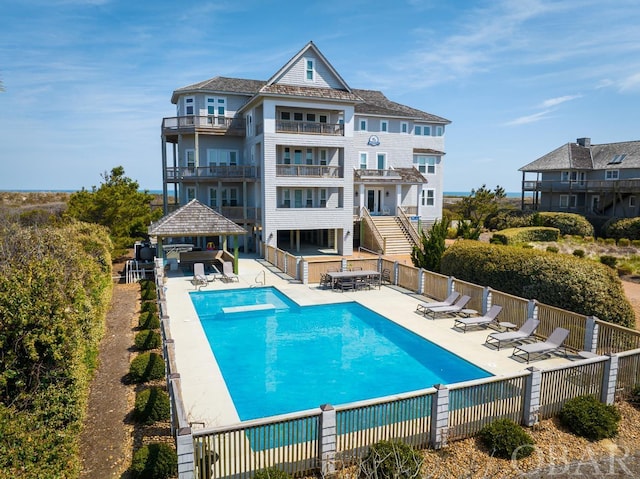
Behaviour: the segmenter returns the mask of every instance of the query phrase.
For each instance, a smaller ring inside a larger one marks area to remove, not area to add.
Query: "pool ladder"
[[[261,271],[255,278],[254,280],[256,284],[250,286],[253,287],[264,286],[266,283],[266,275],[264,271]],[[260,278],[262,275],[262,280],[260,280]]]

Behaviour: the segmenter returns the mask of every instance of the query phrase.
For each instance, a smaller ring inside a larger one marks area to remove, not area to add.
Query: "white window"
[[[560,208],[576,208],[577,203],[577,199],[576,195],[560,195],[559,200],[559,204]]]
[[[434,206],[435,204],[435,190],[433,189],[423,189],[421,193],[421,205],[424,206]]]
[[[303,196],[303,190],[299,189],[295,189],[297,190],[294,190],[294,207],[297,208],[302,208],[303,206],[302,200]]]
[[[306,75],[305,77],[307,81],[314,81],[315,72],[314,69],[314,61],[311,59],[307,59],[306,62]]]
[[[417,125],[414,128],[414,134],[418,136],[421,135],[422,135],[422,127]]]
[[[238,188],[223,188],[221,191],[221,206],[238,206]]]
[[[294,150],[294,164],[302,164],[302,150],[298,149]]]
[[[367,120],[365,119],[361,119],[359,123],[359,127],[360,131],[367,131]]]
[[[426,136],[431,136],[431,126],[425,126],[427,125],[423,126],[423,135]]]
[[[187,187],[186,190],[186,201],[188,202],[196,198],[196,188],[194,187]]]
[[[289,121],[291,118],[291,113],[286,111],[282,111],[281,113],[280,111],[280,119],[285,121]]]
[[[218,205],[217,196],[217,189],[215,188],[209,188],[209,206],[213,209],[217,209]]]
[[[380,131],[383,132],[388,132],[389,125],[387,120],[381,120],[380,125]]]
[[[195,150],[193,149],[189,149],[185,150],[185,163],[187,167],[192,171],[195,167]]]
[[[328,119],[328,117],[329,116],[320,114],[319,117],[319,122],[322,123],[327,123]]]
[[[226,98],[222,97],[206,97],[206,101],[207,115],[211,116],[220,117],[224,117],[226,109]]]
[[[283,157],[283,164],[291,164],[291,155],[289,146],[284,148]]]
[[[378,153],[377,156],[377,169],[382,170],[386,169],[386,153]]]
[[[634,196],[630,196],[629,199],[629,207],[631,208],[635,208],[636,206],[636,197]]]
[[[316,115],[313,113],[307,113],[306,116],[306,121],[309,122],[316,122]]]
[[[238,163],[238,150],[228,150],[210,149],[206,149],[207,157],[207,164],[210,166],[218,165],[223,166],[236,166]]]
[[[618,180],[619,178],[619,170],[606,170],[605,172],[605,176],[606,180]]]
[[[184,114],[187,115],[194,115],[195,113],[195,97],[191,96],[184,98]]]
[[[409,126],[407,122],[401,122],[401,133],[406,134],[407,134],[409,130]]]
[[[290,194],[290,190],[288,189],[284,189],[282,193],[283,193],[282,202],[282,207],[286,208],[290,208],[291,207]]]
[[[322,207],[326,207],[327,203],[327,189],[323,188],[319,190],[319,194],[320,206]]]
[[[328,150],[324,149],[320,149],[319,152],[319,164],[322,166],[326,166],[328,163]]]
[[[294,121],[303,121],[303,113],[299,112],[294,112]]]
[[[434,128],[435,131],[434,136],[443,136],[444,134],[444,126],[440,125],[436,125]]]
[[[308,165],[312,165],[313,163],[313,149],[307,148],[306,151],[306,164]]]
[[[414,163],[419,172],[423,174],[436,174],[436,164],[437,160],[436,157],[430,156],[414,156]]]
[[[565,171],[561,172],[561,182],[564,183],[568,183],[569,181],[570,172],[568,171]]]
[[[359,168],[362,169],[367,169],[368,161],[368,153],[366,152],[360,152],[360,157]]]
[[[314,207],[313,206],[313,190],[311,189],[306,189],[306,202],[305,206],[308,208]]]

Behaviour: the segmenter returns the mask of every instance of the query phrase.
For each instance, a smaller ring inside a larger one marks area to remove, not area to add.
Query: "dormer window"
[[[194,115],[195,111],[195,98],[192,96],[188,97],[184,97],[184,114],[187,115]]]
[[[306,77],[305,77],[307,81],[314,81],[315,77],[314,65],[314,61],[309,59],[307,60],[306,61]]]
[[[620,155],[615,155],[609,163],[610,164],[620,164],[625,159],[626,155],[627,154],[618,154]]]

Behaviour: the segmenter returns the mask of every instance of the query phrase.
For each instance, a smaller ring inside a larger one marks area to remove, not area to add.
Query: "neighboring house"
[[[522,185],[523,207],[526,194],[532,196],[532,208],[539,211],[560,211],[577,213],[593,217],[639,217],[640,195],[640,141],[634,141],[615,143],[592,145],[589,138],[580,138],[574,143],[569,143],[518,169],[523,172]],[[536,174],[535,180],[526,175]]]
[[[195,198],[242,226],[250,232],[243,245],[245,250],[256,250],[259,240],[273,246],[284,245],[296,250],[304,243],[336,249],[339,254],[348,255],[353,251],[354,225],[364,207],[373,215],[395,215],[399,206],[407,214],[432,223],[442,212],[444,138],[446,119],[390,101],[379,91],[352,89],[311,41],[267,81],[217,77],[175,90],[170,101],[177,106],[177,116],[162,119],[163,185],[165,214]]]

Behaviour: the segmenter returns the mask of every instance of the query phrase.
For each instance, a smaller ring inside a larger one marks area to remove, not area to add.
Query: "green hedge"
[[[636,218],[615,219],[608,222],[602,227],[607,238],[612,238],[617,239],[626,238],[630,240],[636,240],[640,239],[640,217],[634,217]]]
[[[523,227],[521,228],[514,228],[506,229],[494,234],[493,237],[501,243],[504,244],[515,244],[540,241],[540,242],[557,241],[559,236],[559,231],[557,228],[543,227]]]
[[[532,226],[533,224],[533,220],[534,212],[510,209],[502,209],[488,216],[485,220],[484,227],[490,230],[502,230],[510,228],[516,228]]]
[[[454,276],[459,279],[494,288],[500,291],[526,298],[535,299],[543,303],[586,315],[593,315],[603,320],[629,327],[634,327],[635,319],[633,310],[625,296],[621,283],[614,270],[596,262],[582,260],[571,255],[560,255],[529,249],[487,244],[475,241],[458,241],[447,249],[442,257],[441,268],[442,274]]]
[[[152,387],[142,390],[136,394],[134,409],[134,417],[136,421],[146,425],[150,425],[157,421],[168,420],[170,417],[170,399],[168,393],[159,387]]]
[[[572,213],[550,212],[540,212],[536,213],[527,211],[515,210],[501,210],[496,213],[488,217],[485,221],[485,228],[492,230],[501,230],[511,228],[518,228],[530,226],[541,226],[555,228],[559,230],[561,235],[594,236],[594,226],[583,216]]]
[[[165,364],[164,360],[160,354],[153,352],[146,352],[140,354],[131,361],[129,375],[129,380],[134,383],[140,383],[163,378],[165,374]]]

